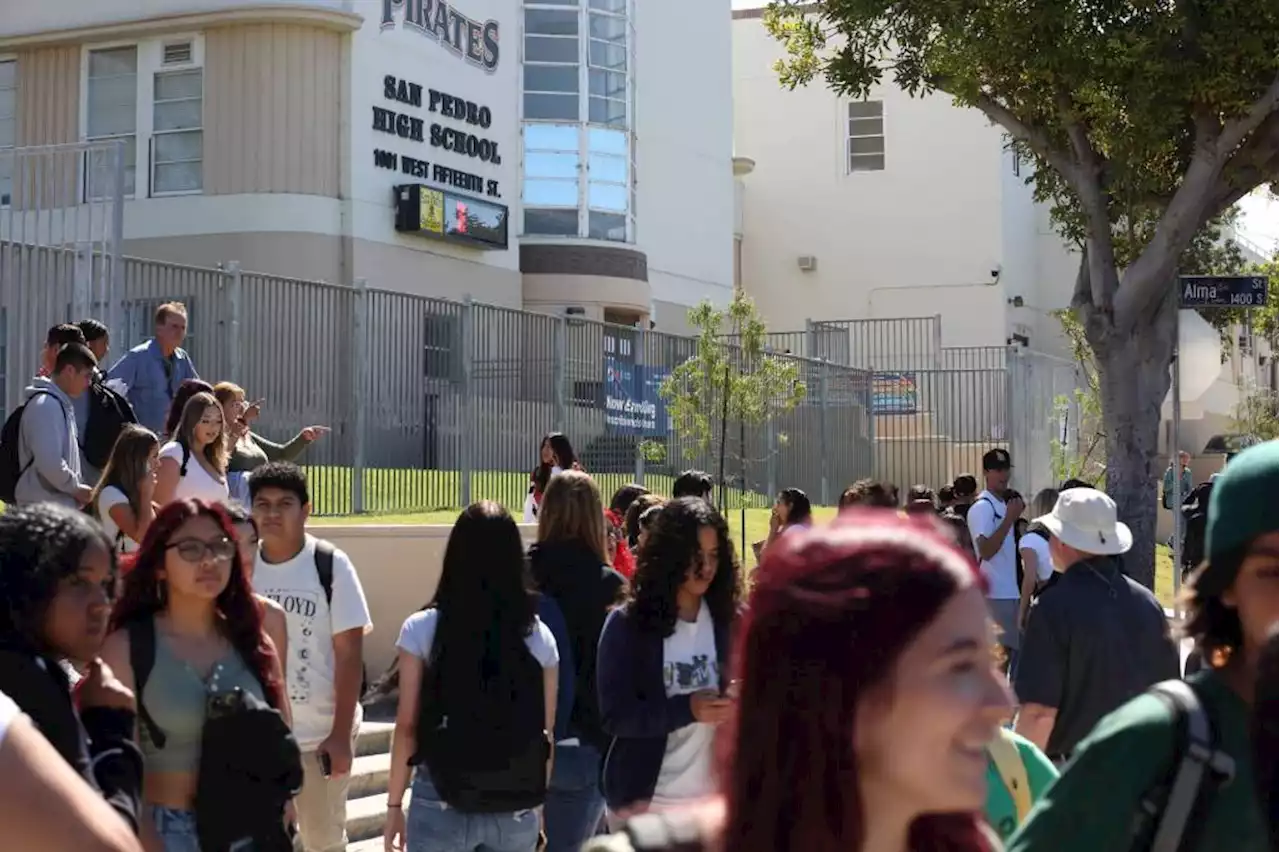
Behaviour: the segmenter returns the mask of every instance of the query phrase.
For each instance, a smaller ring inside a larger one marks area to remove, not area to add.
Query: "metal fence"
[[[517,510],[523,502],[542,434],[564,431],[606,495],[631,480],[665,492],[679,470],[696,467],[718,475],[720,435],[701,453],[671,426],[658,388],[665,376],[697,352],[696,339],[629,327],[371,288],[359,281],[347,286],[251,273],[232,262],[210,269],[118,256],[118,230],[80,229],[21,230],[24,207],[0,215],[1,372],[7,381],[7,408],[35,368],[45,328],[93,314],[108,322],[117,354],[148,337],[154,308],[164,301],[183,301],[189,312],[188,352],[206,380],[233,380],[266,403],[256,428],[266,437],[285,441],[306,425],[328,425],[334,430],[305,453],[317,514],[404,513],[454,508],[489,497]],[[846,485],[862,476],[937,487],[963,472],[979,472],[981,453],[995,445],[1014,451],[1019,487],[1029,491],[1053,480],[1051,440],[1070,437],[1072,412],[1053,405],[1076,386],[1072,365],[997,347],[942,349],[939,318],[809,323],[805,331],[770,335],[770,355],[793,365],[807,392],[799,404],[762,425],[731,422],[723,435],[731,505],[764,505],[782,487],[802,487],[818,504],[832,504]],[[116,222],[115,209],[81,192],[78,215]],[[72,146],[44,157],[88,157],[97,147]],[[14,180],[12,198],[29,191],[28,177]]]

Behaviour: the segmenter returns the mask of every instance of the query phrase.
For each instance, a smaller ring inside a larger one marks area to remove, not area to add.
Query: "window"
[[[883,102],[879,101],[852,102],[848,105],[847,136],[848,172],[885,170],[885,160]]]
[[[200,192],[203,187],[203,96],[202,43],[198,37],[170,38],[131,45],[92,48],[87,51],[84,116],[85,136],[88,140],[120,139],[125,142],[125,194],[140,197]]]
[[[634,240],[634,156],[631,129],[632,82],[630,72],[633,42],[629,0],[525,0],[523,115],[524,169],[522,190],[525,235],[572,236],[623,242]]]
[[[125,141],[125,193],[132,196],[136,190],[137,139],[138,52],[137,46],[124,47],[90,51],[88,59],[87,121],[86,138],[90,140],[118,139]]]
[[[16,73],[16,60],[0,61],[0,206],[8,205],[11,199],[14,158],[11,150],[16,146]]]

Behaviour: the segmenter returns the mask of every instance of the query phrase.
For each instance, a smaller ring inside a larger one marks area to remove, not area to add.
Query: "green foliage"
[[[1256,437],[1263,440],[1268,440],[1280,437],[1280,427],[1277,416],[1277,395],[1268,388],[1258,388],[1248,392],[1236,407],[1235,415],[1231,419],[1233,432]]]
[[[1054,312],[1070,345],[1072,355],[1085,379],[1085,388],[1076,388],[1071,396],[1060,395],[1055,398],[1051,422],[1056,426],[1072,415],[1077,419],[1075,441],[1068,443],[1057,428],[1049,448],[1054,479],[1059,482],[1074,477],[1096,485],[1104,479],[1106,471],[1105,433],[1103,426],[1098,369],[1081,324],[1075,314],[1068,309]]]
[[[795,361],[772,356],[766,350],[766,329],[751,299],[740,292],[723,311],[705,301],[690,310],[687,319],[696,332],[696,354],[674,369],[659,388],[675,430],[688,456],[696,456],[719,442],[726,415],[729,422],[755,427],[797,407],[807,393]]]

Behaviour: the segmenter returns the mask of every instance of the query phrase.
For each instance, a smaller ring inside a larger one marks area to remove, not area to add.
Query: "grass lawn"
[[[726,512],[735,546],[748,572],[755,569],[756,563],[751,543],[765,539],[768,535],[769,509],[749,508],[745,510],[745,538],[743,534],[743,513],[737,509],[731,509]],[[316,525],[334,524],[453,524],[458,515],[458,509],[450,509],[417,513],[313,518]],[[1174,599],[1171,549],[1160,543],[1156,550],[1156,595],[1164,607],[1171,607]],[[831,507],[814,507],[814,517],[820,523],[835,517],[836,509]],[[508,506],[518,513],[521,508]],[[743,548],[744,537],[747,547]]]

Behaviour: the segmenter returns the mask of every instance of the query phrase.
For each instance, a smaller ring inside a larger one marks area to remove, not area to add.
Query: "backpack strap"
[[[1178,737],[1177,762],[1170,782],[1145,796],[1140,807],[1156,823],[1149,852],[1182,852],[1196,848],[1197,835],[1204,822],[1202,818],[1218,787],[1230,781],[1235,776],[1235,760],[1217,747],[1217,731],[1194,687],[1182,680],[1170,680],[1155,685],[1150,691],[1170,708],[1177,723]]]
[[[25,401],[21,407],[21,411],[25,414],[27,406],[37,397],[43,395],[50,396],[54,396],[51,392],[42,390],[37,390]],[[20,467],[15,482],[15,486],[30,468],[34,465],[35,459],[35,455],[33,451],[32,457],[28,463]],[[21,421],[19,424],[18,435],[20,440],[21,432]],[[66,413],[64,408],[64,420],[66,417]]]
[[[325,594],[327,604],[332,605],[334,565],[334,546],[324,539],[316,539],[314,559],[319,579]]]
[[[704,848],[703,828],[697,812],[692,810],[674,810],[638,815],[628,820],[624,829],[634,852],[697,852]]]
[[[179,444],[182,450],[182,460],[180,466],[180,476],[183,477],[187,476],[188,465],[191,455],[191,450],[185,440],[180,440]]]
[[[156,644],[156,636],[154,620],[150,616],[142,619],[129,622],[126,629],[130,645],[129,655],[134,677],[134,684],[138,717],[156,748],[163,749],[167,738],[149,713],[143,700],[143,694],[155,662]]]
[[[1001,728],[998,735],[988,746],[988,754],[1007,790],[1014,804],[1018,825],[1024,821],[1032,806],[1031,793],[1027,770],[1016,744],[1005,729]]]

